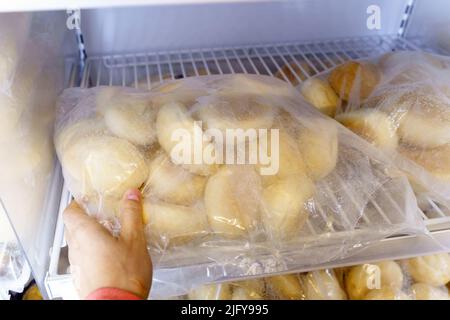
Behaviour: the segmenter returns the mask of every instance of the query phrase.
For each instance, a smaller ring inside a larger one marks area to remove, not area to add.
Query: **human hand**
[[[120,215],[121,229],[120,236],[116,238],[105,228],[92,217],[88,216],[74,200],[65,210],[63,216],[66,229],[66,238],[69,249],[69,259],[75,285],[81,298],[85,298],[91,293],[100,288],[115,288],[125,290],[145,299],[147,298],[150,290],[152,278],[152,263],[147,249],[142,214],[142,202],[139,190],[131,189],[126,192],[120,204]]]

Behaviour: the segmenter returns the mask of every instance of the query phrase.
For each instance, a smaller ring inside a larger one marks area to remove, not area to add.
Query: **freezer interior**
[[[286,72],[278,73],[281,80],[300,82],[349,60],[366,58],[397,50],[422,50],[448,55],[450,51],[450,4],[444,0],[435,1],[432,5],[424,0],[368,1],[351,0],[341,1],[324,0],[274,1],[172,2],[166,5],[150,1],[128,3],[100,1],[87,5],[81,1],[79,9],[69,6],[63,11],[64,1],[56,5],[50,2],[41,5],[34,11],[26,11],[22,5],[0,4],[0,25],[0,48],[16,67],[14,77],[24,88],[24,110],[15,116],[21,130],[2,144],[2,184],[0,194],[7,215],[18,237],[21,248],[44,295],[51,298],[74,297],[70,279],[61,213],[71,198],[63,179],[60,166],[55,156],[52,137],[55,117],[55,101],[64,88],[72,87],[121,86],[149,89],[166,80],[202,75],[245,73],[275,76],[283,66],[291,64],[299,68],[288,67],[291,79]],[[398,234],[375,245],[347,260],[333,262],[329,267],[390,258],[401,258],[422,254],[450,250],[450,212],[433,199],[424,198],[419,201],[426,208],[420,213],[433,237]],[[36,157],[36,168],[20,168],[21,157]],[[161,281],[161,293],[170,295],[183,294],[180,288],[167,288]],[[295,265],[296,271],[308,271],[329,265]],[[166,276],[176,281],[176,274],[166,275],[162,269],[161,280]],[[308,70],[298,62],[306,61]],[[8,94],[10,88],[1,89]],[[160,288],[157,280],[154,288]]]

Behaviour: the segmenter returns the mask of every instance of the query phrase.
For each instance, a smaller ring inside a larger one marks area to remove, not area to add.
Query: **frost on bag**
[[[394,300],[450,300],[448,288],[450,284],[450,256],[446,253],[418,257],[397,261],[389,260],[333,269],[327,269],[298,274],[288,274],[248,280],[202,285],[190,291],[187,295],[175,298],[191,300],[225,300],[229,299],[244,300]]]
[[[368,61],[349,61],[324,74],[308,80],[299,87],[306,99],[321,110],[333,110],[327,114],[334,116],[339,122],[385,151],[408,176],[415,190],[419,193],[427,192],[437,194],[439,198],[450,199],[450,58],[418,52],[401,51],[388,53],[376,59]]]
[[[166,83],[149,92],[126,88],[102,87],[87,89],[67,89],[60,98],[55,137],[56,148],[68,186],[77,201],[111,228],[117,231],[118,202],[127,188],[141,188],[144,195],[144,217],[150,250],[154,258],[157,278],[159,269],[173,283],[193,284],[222,278],[288,270],[301,264],[318,263],[348,256],[355,247],[400,232],[419,232],[423,229],[413,194],[404,178],[387,176],[387,172],[394,169],[381,153],[357,136],[340,127],[303,102],[295,89],[278,80],[267,77],[243,75],[228,75],[190,78]]]

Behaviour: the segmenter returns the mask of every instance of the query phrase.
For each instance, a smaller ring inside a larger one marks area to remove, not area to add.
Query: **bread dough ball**
[[[191,291],[188,295],[188,300],[230,300],[232,296],[231,285],[223,282],[222,284],[214,284],[204,285]]]
[[[450,101],[450,96],[446,98],[431,94],[411,93],[404,94],[395,102],[395,108],[392,112],[402,113],[399,119],[398,133],[404,143],[426,148],[432,148],[441,146],[450,143],[450,104],[447,102]]]
[[[239,129],[246,130],[251,129],[255,130],[262,129],[268,129],[272,126],[275,110],[270,104],[260,102],[265,99],[263,93],[261,96],[253,97],[249,95],[242,95],[235,97],[208,98],[203,100],[197,105],[193,107],[198,118],[205,123],[208,129],[219,129],[225,137],[227,128],[232,130]]]
[[[260,150],[265,150],[263,143],[267,145],[267,152],[263,152],[267,159],[263,161],[260,157],[258,158],[259,162],[257,165],[258,170],[262,177],[264,186],[269,185],[279,180],[279,178],[287,177],[292,175],[301,174],[307,174],[306,167],[302,159],[302,154],[299,147],[298,142],[293,136],[283,129],[278,129],[278,141],[274,140],[276,136],[268,131],[267,142],[262,141],[262,136],[258,141]],[[277,151],[274,149],[272,154],[272,144],[279,147]],[[268,164],[265,163],[269,158],[271,162]],[[276,167],[276,162],[278,159],[278,167]]]
[[[390,287],[382,287],[384,288],[372,290],[365,296],[363,300],[412,300],[409,296],[399,289],[395,289]]]
[[[113,97],[104,108],[104,116],[105,122],[109,130],[115,135],[120,138],[126,139],[132,143],[145,146],[150,145],[156,141],[156,133],[155,122],[158,109],[152,105],[148,98],[144,96],[139,96],[127,94],[113,96]]]
[[[260,203],[261,195],[261,179],[252,166],[238,165],[228,165],[220,168],[218,172],[209,178],[205,190],[204,201],[209,223],[214,232],[232,238],[243,236],[255,228],[259,220]]]
[[[396,133],[396,126],[386,114],[375,109],[361,109],[344,113],[337,115],[335,119],[352,131],[378,147],[390,151],[395,150],[398,144],[398,137]]]
[[[434,287],[428,284],[422,283],[416,283],[411,286],[412,295],[415,300],[450,300],[450,297],[447,288],[445,287],[440,288]]]
[[[309,212],[308,213],[306,202],[313,197],[315,189],[314,185],[310,179],[304,174],[297,174],[278,179],[279,180],[264,188],[262,195],[263,204],[262,205],[262,218],[266,232],[275,240],[291,239],[297,235],[307,220]]]
[[[319,78],[310,78],[302,83],[300,86],[300,93],[304,96],[305,100],[315,107],[324,114],[333,117],[339,104],[339,99],[338,97],[329,84],[329,83]]]
[[[300,280],[299,275],[295,274],[286,275],[274,276],[266,278],[266,283],[268,288],[275,297],[280,300],[304,300],[305,296]]]
[[[76,143],[81,139],[90,136],[99,136],[103,135],[107,132],[107,128],[102,119],[94,117],[96,118],[87,118],[72,122],[68,124],[63,124],[58,128],[57,128],[54,141],[56,149],[59,155],[63,153],[66,149]]]
[[[336,165],[338,156],[338,137],[337,128],[333,121],[315,119],[313,124],[311,123],[311,127],[305,127],[300,130],[299,139],[299,149],[307,169],[308,176],[315,180],[319,180],[324,178],[333,171]]]
[[[442,254],[439,254],[413,258],[406,261],[407,270],[411,276],[414,280],[414,281],[428,284],[432,286],[440,286],[444,285],[450,281],[450,256],[446,253]]]
[[[428,149],[423,149],[411,146],[400,145],[399,150],[400,154],[411,160],[415,162],[424,168],[432,175],[438,179],[444,182],[450,182],[450,145],[445,145],[440,147]]]
[[[190,207],[177,205],[146,199],[143,204],[144,223],[147,224],[148,234],[151,239],[151,243],[155,241],[164,246],[173,245],[180,245],[200,236],[205,236],[208,232],[208,227],[204,211],[201,206],[194,206]]]
[[[315,73],[314,69],[305,61],[296,62],[292,61],[288,65],[284,65],[275,75],[276,78],[284,80],[286,75],[288,81],[294,86],[299,85],[299,80],[304,81],[308,78]]]
[[[374,291],[378,276],[379,274],[380,288],[389,288],[395,291],[401,289],[403,284],[403,274],[399,265],[393,261],[385,261],[377,263],[355,266],[349,269],[345,280],[346,290],[348,295],[351,300],[362,300],[371,290]]]
[[[70,190],[76,194],[99,194],[119,198],[123,195],[125,191],[131,188],[139,188],[146,180],[148,176],[148,167],[142,154],[137,148],[127,141],[122,139],[106,136],[90,136],[78,140],[60,155],[63,168],[65,172],[65,178],[69,181],[74,180],[80,182],[81,190]]]
[[[438,69],[442,69],[444,65],[443,61],[439,57],[435,55],[424,52],[414,51],[398,51],[394,52],[389,52],[383,55],[379,60],[379,64],[385,72],[391,72],[394,70],[404,66],[409,66],[412,64],[421,64],[427,67],[430,67]]]
[[[173,164],[165,153],[159,153],[151,162],[149,168],[149,177],[146,184],[145,191],[148,190],[149,194],[154,196],[166,202],[182,205],[190,205],[203,198],[203,193],[207,179],[203,176],[195,175],[179,166]]]
[[[206,162],[203,156],[207,150],[216,150],[211,141],[206,141],[203,139],[202,150],[197,150],[195,142],[196,137],[203,138],[203,133],[202,128],[190,116],[185,106],[179,103],[170,103],[165,105],[159,110],[156,121],[157,135],[159,143],[169,156],[174,163],[181,165],[192,173],[202,175],[209,175],[213,173],[217,170],[217,164],[214,163],[210,164]],[[195,153],[203,151],[199,163],[196,163]]]
[[[190,106],[196,103],[197,98],[199,97],[208,95],[207,81],[205,79],[194,77],[170,81],[166,81],[158,85],[151,89],[152,97],[151,95],[151,100],[154,105],[158,107],[171,103],[180,103],[186,106]]]
[[[376,65],[365,62],[349,61],[335,68],[330,74],[328,80],[331,86],[334,90],[343,100],[348,101],[352,100],[358,103],[368,98],[379,83],[381,78],[381,74]]]
[[[232,289],[233,293],[232,294],[232,300],[263,300],[265,296],[265,282],[261,279],[257,279],[253,280],[241,281],[232,285]]]
[[[308,272],[303,278],[303,283],[305,295],[307,300],[346,300],[347,298],[346,294],[340,285],[337,278],[332,270],[323,270],[319,271]]]
[[[215,94],[222,97],[248,95],[259,96],[265,99],[269,99],[273,101],[277,100],[278,97],[294,97],[298,94],[293,87],[285,82],[272,77],[262,77],[258,75],[246,74],[234,74],[226,76],[221,75],[216,77],[212,76],[209,78],[212,80],[211,87],[217,90]]]

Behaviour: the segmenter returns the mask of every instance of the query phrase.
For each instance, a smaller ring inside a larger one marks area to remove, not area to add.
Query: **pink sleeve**
[[[134,294],[124,290],[115,288],[101,288],[96,290],[89,294],[86,298],[86,300],[141,300],[143,299],[139,297]]]

